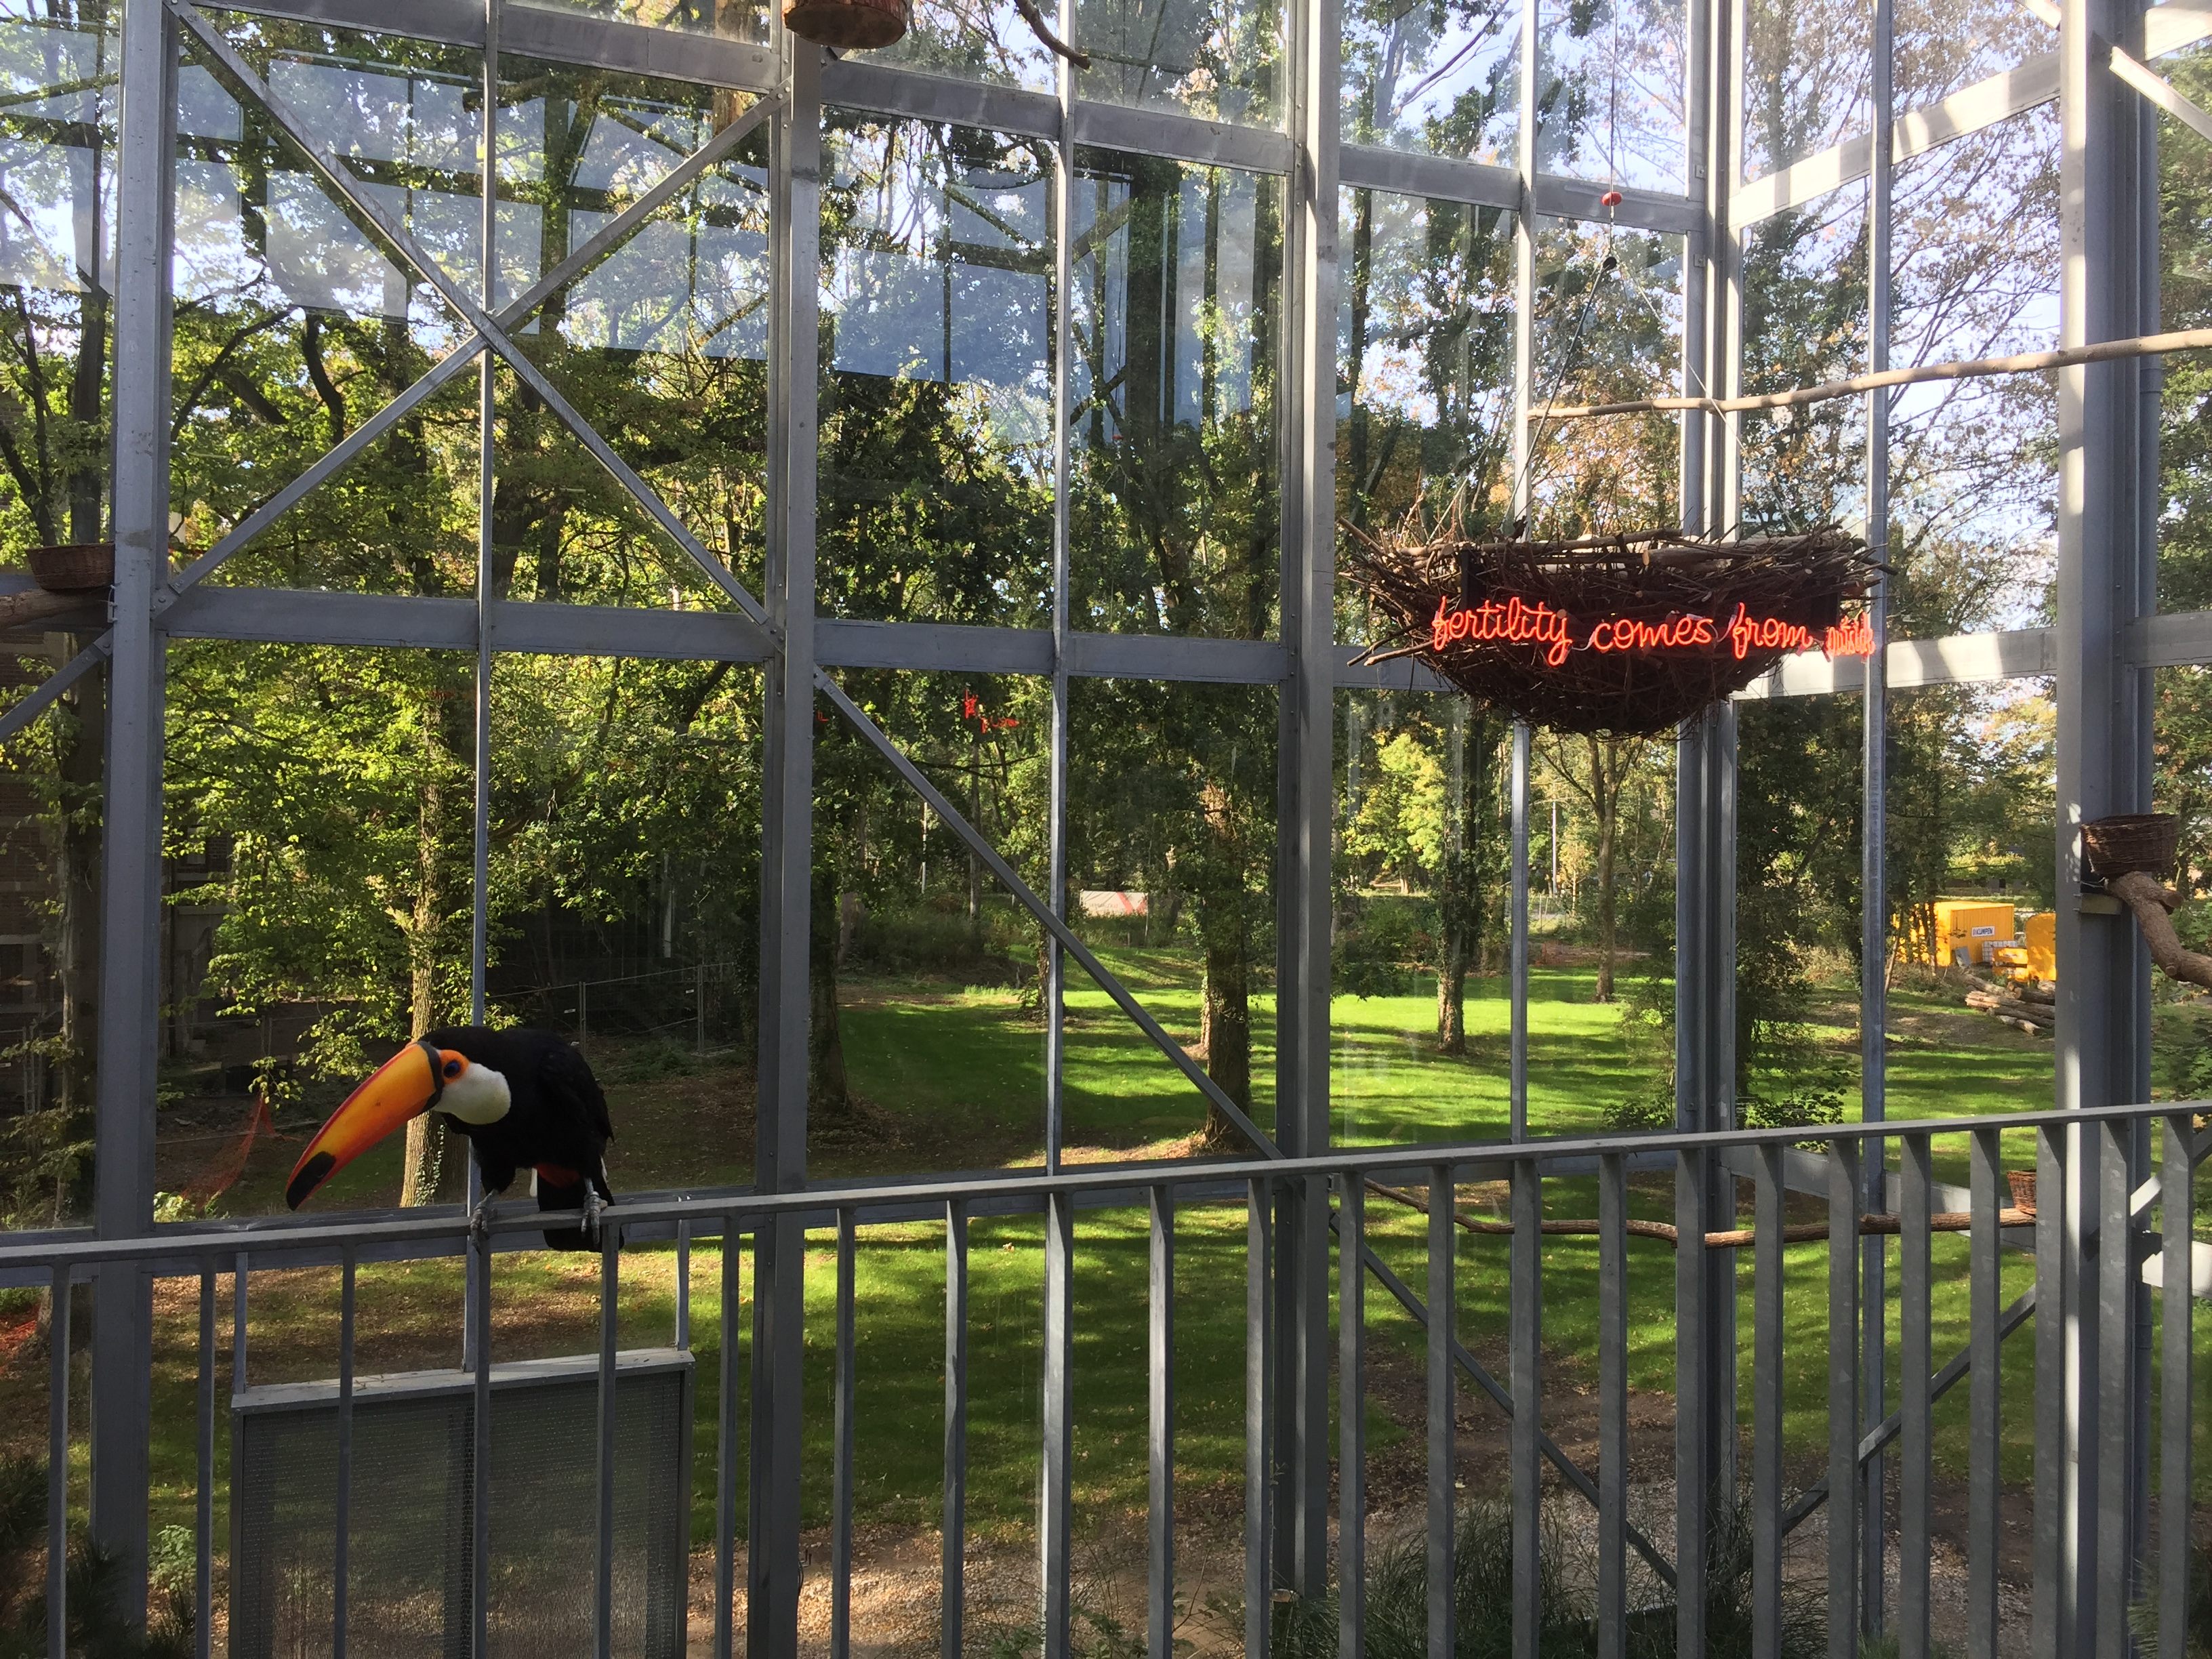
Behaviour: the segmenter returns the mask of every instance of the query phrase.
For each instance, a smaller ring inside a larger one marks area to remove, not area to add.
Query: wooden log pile
[[[2030,1035],[2051,1036],[2055,1024],[2053,995],[2037,984],[2006,987],[1976,976],[1962,1000],[1968,1008],[1990,1014],[2002,1023]]]

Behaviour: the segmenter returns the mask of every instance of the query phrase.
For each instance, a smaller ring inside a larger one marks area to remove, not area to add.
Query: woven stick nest
[[[1551,542],[1475,540],[1451,523],[1433,530],[1413,521],[1379,535],[1347,526],[1341,573],[1372,598],[1382,626],[1364,661],[1414,656],[1467,694],[1550,729],[1592,734],[1656,735],[1742,688],[1800,649],[1863,655],[1872,640],[1856,611],[1881,569],[1859,539],[1833,524],[1802,533],[1723,542],[1671,528]]]

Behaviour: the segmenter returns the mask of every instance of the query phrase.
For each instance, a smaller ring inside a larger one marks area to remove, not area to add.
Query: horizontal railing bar
[[[1006,1184],[1024,1195],[1126,1191],[1133,1207],[1152,1186],[1410,1171],[1438,1165],[1494,1170],[1498,1179],[1521,1162],[1550,1164],[1612,1152],[1656,1153],[1821,1141],[1845,1144],[1916,1132],[1938,1136],[2166,1117],[2177,1112],[2212,1110],[2212,1102],[2178,1102],[1985,1116],[1832,1126],[1567,1138],[1536,1141],[1426,1144],[1386,1149],[1348,1149],[1313,1156],[1149,1166],[1140,1175],[1128,1165],[1087,1166],[1052,1175],[1008,1176]],[[365,1223],[343,1214],[313,1224],[282,1224],[264,1230],[189,1227],[137,1238],[70,1240],[0,1247],[0,1270],[35,1263],[44,1268],[118,1261],[191,1260],[246,1245],[259,1250],[312,1248],[342,1238],[359,1249],[398,1242],[452,1241],[457,1250],[471,1224],[457,1206],[433,1217]],[[968,1176],[928,1179],[888,1190],[880,1183],[812,1189],[799,1193],[634,1200],[606,1207],[601,1219],[636,1239],[644,1225],[662,1225],[670,1239],[678,1221],[690,1220],[696,1234],[711,1220],[819,1216],[827,1227],[840,1206],[866,1210],[886,1203],[975,1202],[976,1180]],[[518,1206],[488,1219],[493,1232],[541,1232],[545,1212]]]
[[[1893,1413],[1861,1438],[1856,1458],[1862,1467],[1894,1443],[1901,1431],[1901,1413]],[[1829,1480],[1824,1476],[1799,1494],[1784,1512],[1782,1527],[1784,1536],[1827,1500]],[[1958,1352],[1929,1382],[1930,1405],[1972,1372],[1972,1346]],[[2007,1308],[1999,1322],[1996,1339],[2000,1344],[2015,1332],[2036,1308],[2036,1288],[2032,1286]]]

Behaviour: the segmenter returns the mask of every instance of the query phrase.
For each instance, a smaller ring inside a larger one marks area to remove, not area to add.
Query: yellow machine
[[[2000,947],[1994,958],[2007,977],[2016,982],[2056,981],[2055,915],[2052,911],[2032,914],[2025,921],[2022,944]]]
[[[1931,966],[1994,964],[1998,949],[2014,944],[2018,927],[2014,908],[2008,902],[1940,901],[1933,906],[1936,925],[1936,943]]]

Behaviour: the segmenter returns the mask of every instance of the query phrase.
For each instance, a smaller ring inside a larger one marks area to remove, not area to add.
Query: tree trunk
[[[1485,881],[1492,873],[1496,830],[1493,819],[1498,725],[1486,715],[1456,714],[1448,738],[1448,835],[1438,880],[1437,1035],[1442,1053],[1455,1056],[1467,1053],[1465,992],[1470,969],[1477,960],[1488,918]]]
[[[407,938],[410,989],[410,1039],[416,1041],[439,1024],[435,971],[443,895],[441,879],[445,798],[437,710],[434,705],[424,711],[424,774],[418,796],[417,881]],[[408,1121],[399,1205],[406,1208],[434,1202],[441,1173],[444,1134],[431,1114],[424,1113]]]
[[[811,908],[809,966],[809,1087],[811,1108],[832,1120],[849,1118],[852,1107],[839,1021],[836,953],[839,903],[837,875],[832,866],[817,860],[813,872]]]
[[[1592,804],[1597,828],[1597,866],[1600,954],[1595,1000],[1601,1005],[1614,1001],[1618,942],[1618,902],[1616,872],[1620,793],[1628,768],[1627,750],[1620,742],[1589,738]]]
[[[1206,935],[1200,1042],[1205,1055],[1207,1076],[1249,1116],[1251,1109],[1249,972],[1240,894],[1210,903],[1201,896],[1201,929]],[[1209,1101],[1202,1143],[1208,1148],[1244,1147],[1247,1138],[1217,1105]],[[1204,913],[1233,907],[1237,914],[1232,918],[1206,917]],[[1206,926],[1208,919],[1223,924],[1218,928]]]

